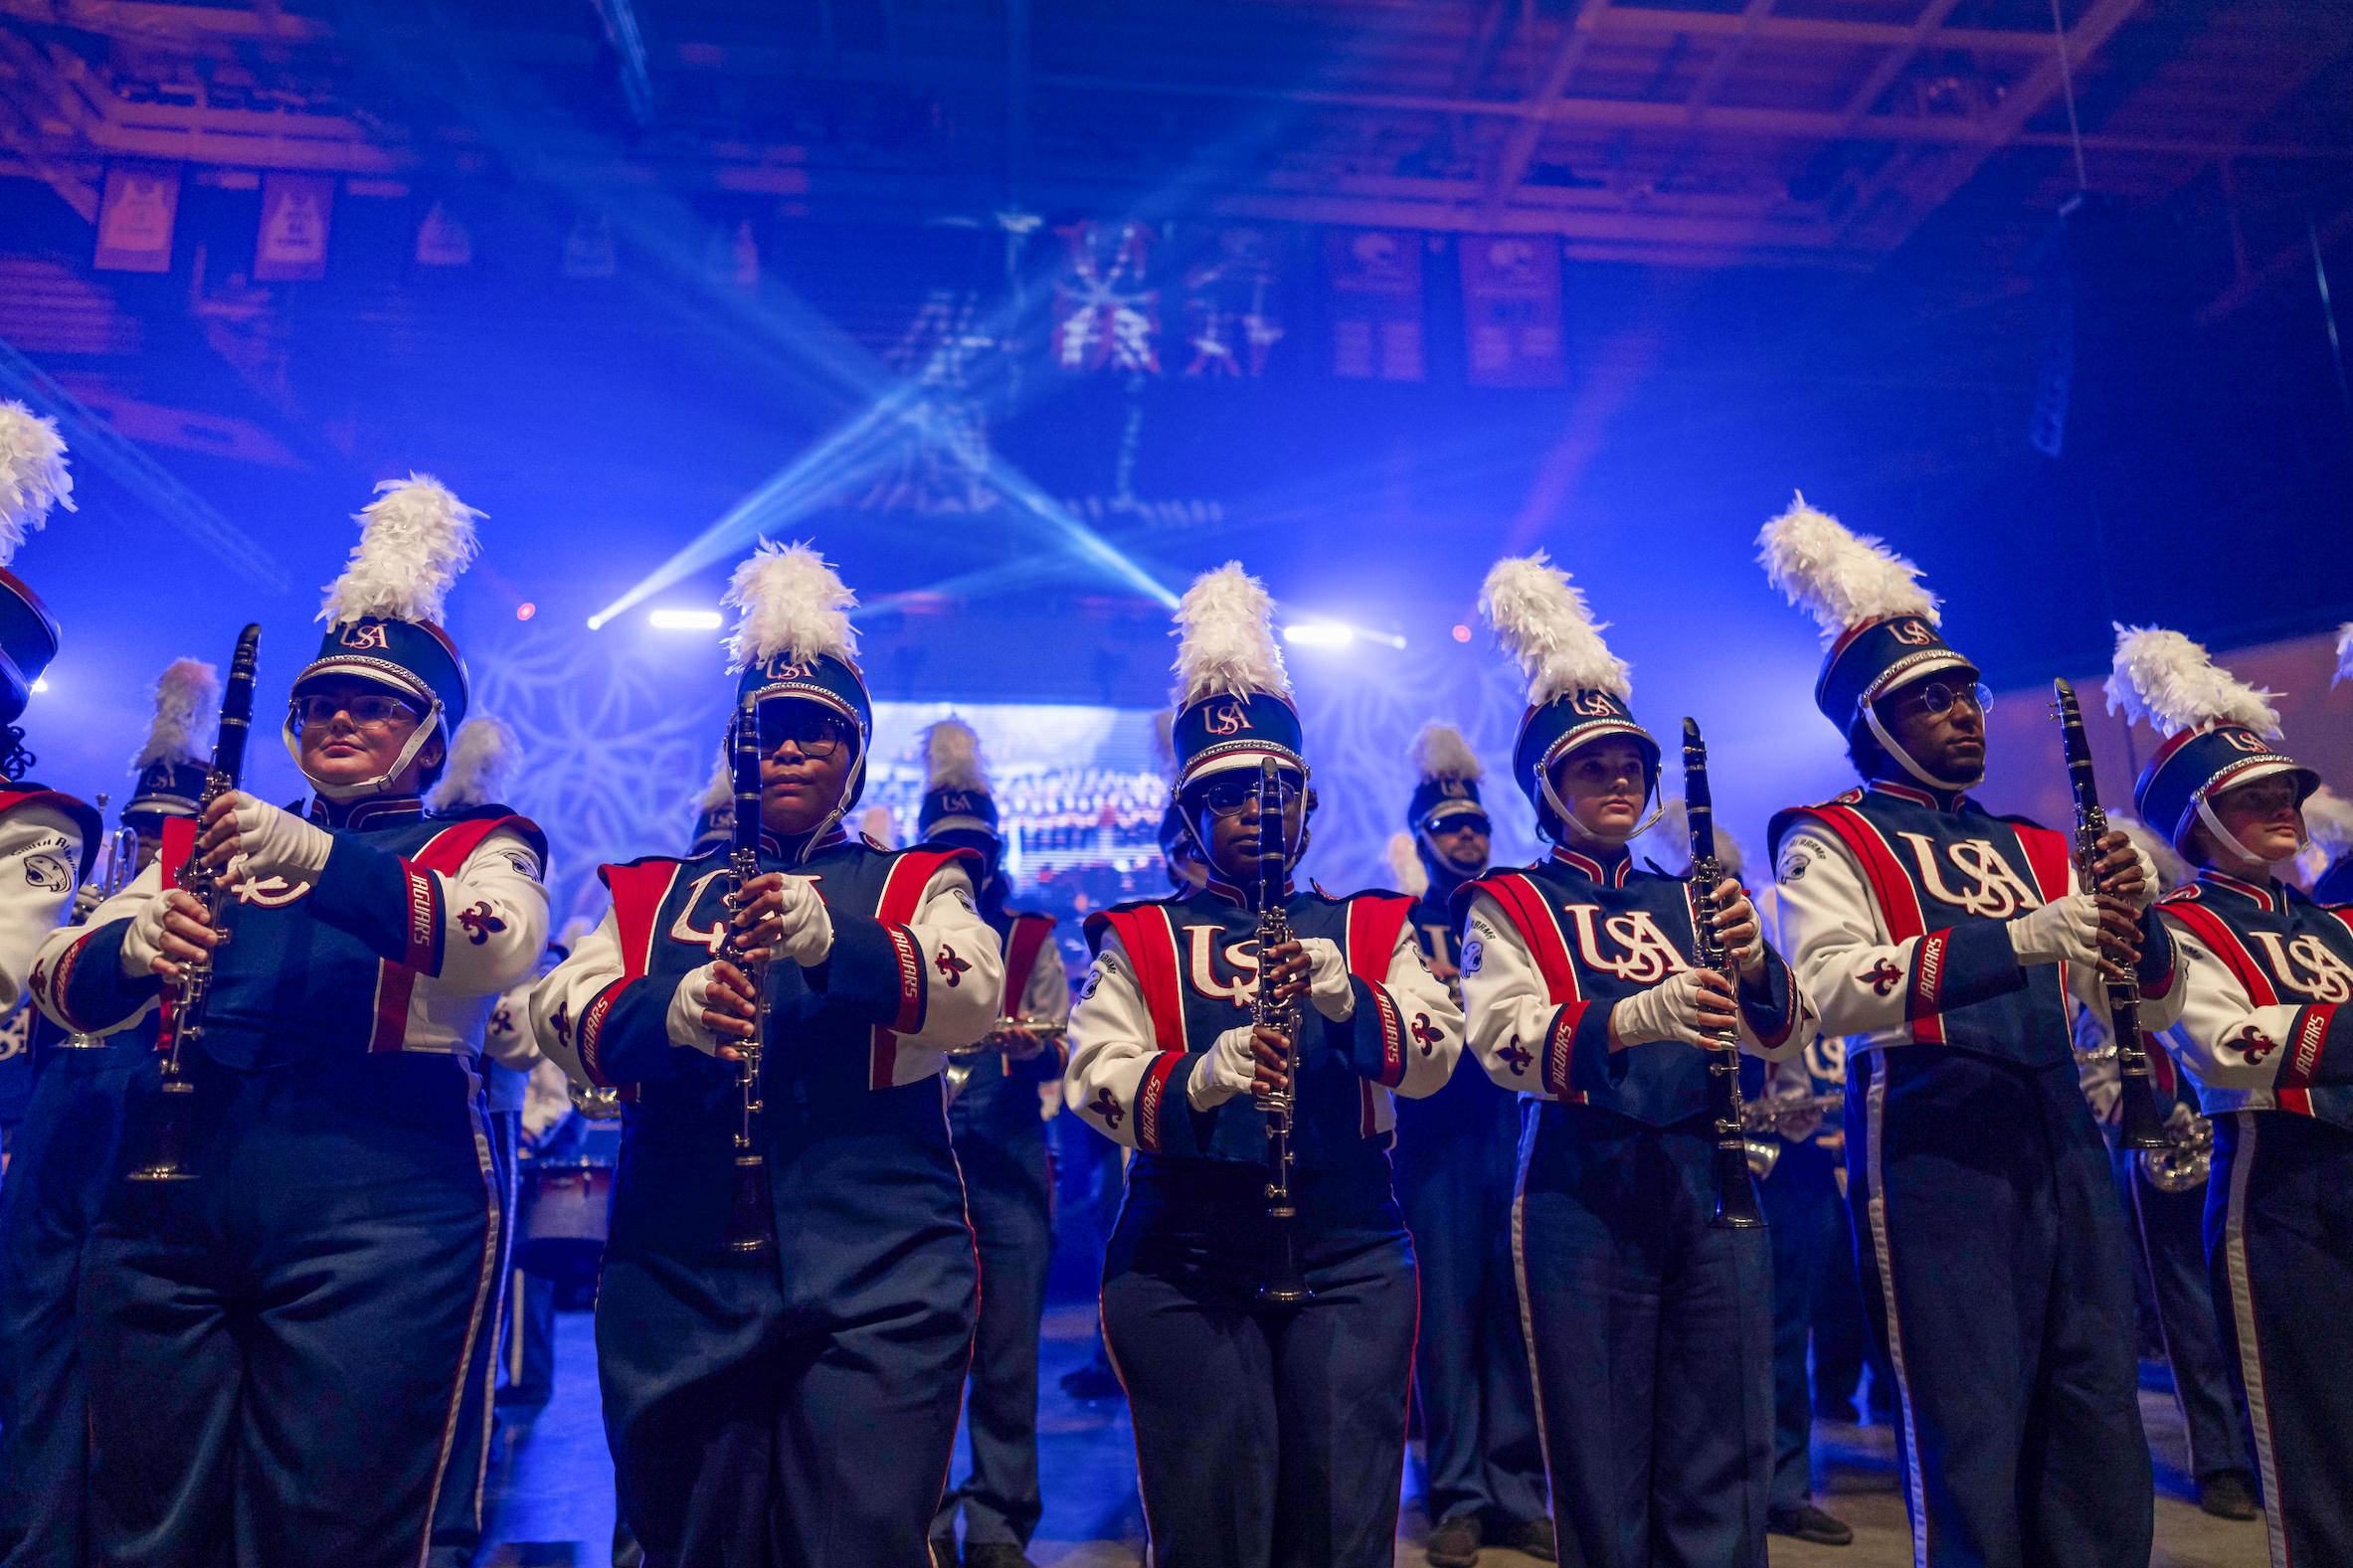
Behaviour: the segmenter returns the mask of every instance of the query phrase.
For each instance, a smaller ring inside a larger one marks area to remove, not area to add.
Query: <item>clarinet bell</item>
[[[2152,1086],[2146,1074],[2127,1074],[2120,1078],[2118,1107],[2121,1146],[2136,1150],[2158,1150],[2170,1148],[2172,1142],[2165,1130],[2164,1119],[2157,1107]]]
[[[1735,1133],[1727,1140],[1720,1140],[1715,1151],[1714,1190],[1716,1204],[1709,1223],[1715,1228],[1740,1230],[1762,1228],[1765,1222],[1758,1207],[1751,1172],[1747,1139]]]
[[[776,1233],[768,1164],[764,1155],[754,1149],[736,1153],[733,1158],[732,1191],[724,1251],[733,1259],[754,1260],[767,1256],[775,1246]]]
[[[198,1175],[189,1163],[194,1087],[185,1076],[168,1072],[158,1085],[155,1096],[144,1102],[143,1113],[134,1125],[135,1143],[143,1154],[124,1169],[125,1181],[159,1184],[193,1181]]]

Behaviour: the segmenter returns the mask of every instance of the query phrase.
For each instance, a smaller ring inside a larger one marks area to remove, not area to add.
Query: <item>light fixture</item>
[[[31,693],[44,693],[50,689],[45,677],[36,677],[30,688]]]
[[[1286,641],[1298,646],[1336,649],[1350,647],[1358,637],[1354,627],[1340,622],[1303,622],[1284,626],[1283,634]]]
[[[648,612],[648,623],[655,629],[689,631],[711,631],[719,629],[723,623],[723,616],[719,610],[673,608],[657,608]],[[592,619],[592,629],[599,623]]]

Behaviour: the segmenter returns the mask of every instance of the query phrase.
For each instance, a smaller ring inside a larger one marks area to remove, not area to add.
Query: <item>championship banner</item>
[[[1112,225],[1086,220],[1056,229],[1068,250],[1067,268],[1053,287],[1050,351],[1055,366],[1078,375],[1105,369],[1132,373],[1161,373],[1159,292],[1147,282],[1154,233],[1150,226],[1134,223]]]
[[[1418,237],[1406,231],[1335,231],[1324,237],[1333,323],[1333,373],[1338,378],[1419,382],[1425,377],[1421,248]]]
[[[1541,236],[1466,236],[1458,241],[1470,385],[1509,388],[1558,387],[1566,383],[1565,360],[1562,344],[1562,283],[1557,243]]]
[[[178,169],[115,165],[107,168],[97,221],[93,268],[158,273],[169,271],[180,180]]]
[[[324,277],[334,184],[332,177],[308,174],[269,173],[263,177],[261,226],[258,233],[254,276],[257,281],[313,281]]]
[[[1286,334],[1278,306],[1280,241],[1274,232],[1254,226],[1233,225],[1217,229],[1208,237],[1205,249],[1184,267],[1183,281],[1185,336],[1183,374],[1188,377],[1257,379],[1265,374],[1270,354]]]

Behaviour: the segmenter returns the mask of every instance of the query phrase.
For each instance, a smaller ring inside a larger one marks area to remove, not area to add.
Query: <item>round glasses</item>
[[[396,719],[407,716],[413,723],[419,716],[413,705],[389,694],[364,694],[351,696],[313,695],[293,698],[289,708],[298,729],[325,728],[340,714],[348,716],[355,727],[364,730],[383,730],[392,726]]]

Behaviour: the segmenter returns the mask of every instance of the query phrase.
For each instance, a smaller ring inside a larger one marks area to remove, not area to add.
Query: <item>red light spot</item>
[[[527,621],[534,617],[536,609],[535,604],[527,601],[516,606],[515,616],[519,621]]]
[[[1454,640],[1460,643],[1467,643],[1471,637],[1471,631],[1469,625],[1457,623],[1451,629],[1451,634]]]

